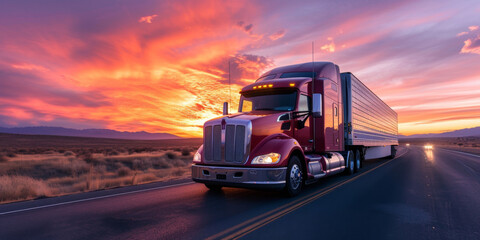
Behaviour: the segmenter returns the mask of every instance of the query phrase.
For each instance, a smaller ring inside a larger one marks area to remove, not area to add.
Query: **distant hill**
[[[465,137],[476,136],[480,136],[480,125],[479,127],[469,128],[452,131],[448,132],[433,134],[418,134],[406,136],[402,135],[399,135],[399,138],[434,138],[455,137]]]
[[[47,135],[66,136],[83,137],[106,138],[118,139],[137,140],[150,140],[173,139],[178,139],[182,138],[172,134],[166,133],[149,133],[144,131],[138,132],[128,132],[126,131],[122,132],[113,130],[105,129],[84,129],[82,130],[66,128],[58,127],[29,127],[7,128],[0,127],[0,133],[22,134],[35,135]]]

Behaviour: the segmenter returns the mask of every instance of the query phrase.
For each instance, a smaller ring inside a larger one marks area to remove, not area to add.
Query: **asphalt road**
[[[480,156],[440,149],[428,151],[412,145],[393,160],[375,160],[367,162],[361,172],[351,176],[339,175],[327,178],[309,186],[296,198],[288,198],[277,192],[227,188],[220,193],[210,192],[202,185],[184,181],[160,183],[10,204],[0,205],[0,239],[215,239],[227,238],[258,239],[476,239],[480,239]]]

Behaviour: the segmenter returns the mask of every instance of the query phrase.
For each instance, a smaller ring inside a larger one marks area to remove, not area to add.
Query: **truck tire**
[[[347,175],[352,175],[355,171],[354,164],[355,166],[353,153],[350,149],[347,154],[347,159],[345,161],[346,165],[345,172]]]
[[[298,195],[301,191],[303,187],[304,181],[304,176],[302,168],[302,164],[297,156],[293,155],[290,159],[288,165],[286,175],[286,182],[285,191],[288,196],[292,197]]]
[[[361,156],[361,152],[357,149],[356,151],[355,149],[354,160],[354,172],[359,172],[361,167],[362,158]]]
[[[217,185],[209,184],[205,183],[205,186],[211,191],[216,192],[220,192],[222,188],[222,186],[221,185]]]
[[[360,168],[363,168],[364,163],[365,159],[366,149],[362,147],[362,148],[359,149],[361,158],[361,161]]]

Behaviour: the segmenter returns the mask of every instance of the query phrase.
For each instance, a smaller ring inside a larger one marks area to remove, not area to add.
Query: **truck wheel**
[[[217,192],[221,191],[222,187],[221,185],[205,184],[206,187],[211,191]]]
[[[345,173],[348,175],[352,175],[355,171],[354,164],[355,166],[353,153],[352,151],[348,151],[347,156],[346,162],[346,166]]]
[[[301,191],[303,187],[304,181],[302,167],[301,163],[298,157],[296,156],[292,156],[289,161],[288,168],[287,166],[286,181],[285,192],[286,192],[288,196],[293,196],[298,195]]]
[[[357,150],[359,149],[355,150],[354,159],[355,157],[354,166],[354,172],[356,172],[360,171],[361,165],[361,154],[359,150]]]

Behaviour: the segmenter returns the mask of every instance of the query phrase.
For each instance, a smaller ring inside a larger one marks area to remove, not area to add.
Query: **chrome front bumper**
[[[286,171],[287,167],[271,168],[251,168],[229,167],[221,167],[201,165],[192,165],[192,177],[193,181],[197,182],[230,187],[260,188],[282,189],[285,187]]]

